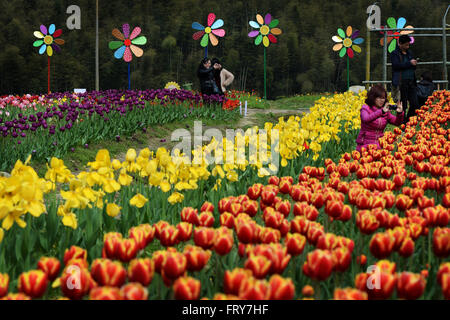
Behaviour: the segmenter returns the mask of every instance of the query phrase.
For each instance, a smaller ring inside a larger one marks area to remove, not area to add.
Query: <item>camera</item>
[[[393,111],[397,110],[398,106],[397,108],[397,105],[389,105],[388,108],[389,106],[389,110]]]

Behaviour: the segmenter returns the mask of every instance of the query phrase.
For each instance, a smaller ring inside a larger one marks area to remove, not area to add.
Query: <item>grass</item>
[[[326,97],[330,94],[322,93],[324,94],[299,95],[294,96],[290,97],[281,97],[275,100],[269,100],[265,101],[263,100],[257,103],[253,103],[249,102],[249,108],[262,109],[281,109],[285,110],[308,109],[314,105],[315,101],[322,97]]]

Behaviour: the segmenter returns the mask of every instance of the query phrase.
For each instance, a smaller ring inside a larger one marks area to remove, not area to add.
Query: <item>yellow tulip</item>
[[[113,217],[113,218],[119,215],[122,208],[117,205],[113,203],[108,203],[106,209],[106,213],[107,211],[108,216]]]
[[[4,231],[1,227],[0,229],[0,243],[1,243],[4,237]]]
[[[143,194],[138,193],[129,201],[130,205],[134,206],[138,208],[142,208],[148,201],[149,200],[142,195]]]
[[[132,148],[128,150],[126,154],[126,161],[132,163],[130,162],[134,162],[136,158],[136,150]]]
[[[128,186],[132,183],[133,179],[132,177],[127,174],[125,170],[122,169],[121,173],[120,174],[118,179],[119,183],[123,186]]]
[[[184,199],[184,195],[180,193],[176,192],[174,192],[170,197],[169,195],[168,202],[173,205],[176,203],[181,203]]]

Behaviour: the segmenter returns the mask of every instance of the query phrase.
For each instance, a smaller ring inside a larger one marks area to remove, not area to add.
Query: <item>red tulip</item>
[[[159,241],[162,231],[167,227],[171,225],[166,221],[162,220],[161,220],[154,225],[155,229],[155,236]]]
[[[370,252],[371,252],[373,256],[379,259],[383,259],[388,257],[392,253],[395,242],[395,240],[392,236],[387,233],[376,233],[372,238],[369,245]]]
[[[344,272],[349,268],[351,261],[351,253],[347,248],[343,247],[332,250],[332,254],[334,262],[334,269],[335,271]]]
[[[450,228],[437,228],[434,230],[433,237],[433,250],[436,256],[440,257],[441,258],[445,258],[449,256],[450,254]]]
[[[120,262],[113,261],[106,259],[97,259],[92,262],[91,272],[92,278],[101,286],[121,287],[125,283],[126,279],[126,271]]]
[[[147,244],[147,240],[143,229],[139,227],[133,227],[129,229],[129,238],[131,238],[135,240],[139,250],[141,250],[145,248]]]
[[[1,274],[0,272],[0,298],[1,298],[7,295],[8,293],[9,282],[9,278],[8,274]]]
[[[234,222],[234,216],[231,214],[226,212],[221,215],[220,216],[220,222],[221,226],[224,226],[228,228],[233,229],[235,225]]]
[[[408,237],[409,238],[404,239],[398,251],[401,256],[406,258],[411,256],[414,252],[415,245],[413,240],[412,239]]]
[[[442,278],[444,274],[450,274],[450,262],[445,262],[440,265],[436,276],[437,281],[440,286],[443,286],[442,282]]]
[[[174,282],[173,289],[176,300],[196,300],[199,298],[200,294],[201,285],[200,281],[195,279],[191,277],[180,277]]]
[[[65,269],[60,279],[61,289],[64,295],[69,298],[74,300],[78,300],[82,299],[85,295],[89,293],[93,284],[93,280],[88,270],[84,268],[80,268],[74,265],[68,265]]]
[[[375,216],[368,211],[367,210],[363,210],[358,212],[356,218],[356,223],[361,232],[368,235],[373,233],[373,232],[377,230],[380,225],[380,224]]]
[[[200,246],[204,249],[208,249],[212,248],[214,244],[215,231],[216,230],[212,228],[201,227],[194,229],[194,242],[196,246]]]
[[[294,282],[290,279],[286,279],[278,275],[273,275],[269,280],[269,300],[291,300],[294,298],[295,290]]]
[[[242,207],[245,213],[252,217],[256,216],[259,206],[258,207],[258,202],[254,200],[247,200],[249,201],[245,201],[242,205]]]
[[[184,254],[185,255],[187,263],[187,270],[192,272],[193,271],[200,271],[205,267],[209,260],[211,256],[211,251],[202,249],[201,247],[191,246],[192,245],[187,245],[184,249],[183,255]]]
[[[292,188],[292,182],[286,179],[282,179],[279,184],[280,192],[284,194],[290,194],[290,192]]]
[[[441,285],[443,294],[445,298],[445,299],[450,300],[450,273],[446,273],[442,275]]]
[[[176,227],[178,231],[177,239],[184,242],[188,241],[191,239],[193,231],[193,225],[189,223],[185,222],[180,222]]]
[[[28,296],[22,293],[11,293],[2,298],[0,300],[30,300],[32,299]]]
[[[306,235],[309,229],[310,225],[310,221],[306,219],[307,218],[301,216],[297,216],[291,221],[291,225],[290,230],[292,233],[299,233],[303,235]]]
[[[214,212],[214,205],[210,202],[206,202],[208,201],[204,202],[200,210],[200,212]]]
[[[202,212],[199,216],[199,226],[208,227],[212,227],[214,224],[215,219],[212,213],[207,211],[206,212]]]
[[[144,287],[139,283],[129,283],[121,288],[120,293],[124,300],[147,300],[148,298],[148,292],[146,288]]]
[[[248,259],[246,261],[244,265],[245,268],[251,270],[254,277],[260,279],[265,278],[266,276],[269,272],[272,262],[264,256],[260,255],[250,255]]]
[[[123,240],[119,240],[117,250],[118,258],[123,262],[128,262],[135,258],[137,256],[138,250],[139,249],[137,244],[135,240],[133,239],[121,239]]]
[[[51,281],[55,280],[59,273],[60,269],[60,263],[58,259],[51,257],[41,257],[39,261],[37,266],[38,268],[46,273],[49,280],[50,281]],[[2,296],[0,291],[0,297]],[[0,287],[1,289],[1,284]]]
[[[236,234],[240,242],[244,243],[245,244],[250,243],[254,242],[253,241],[257,236],[256,231],[256,227],[255,222],[252,221],[250,222],[236,224]]]
[[[67,266],[67,262],[74,259],[78,259],[87,260],[87,252],[86,250],[76,246],[72,246],[70,249],[66,249],[63,260],[65,266],[66,264]]]
[[[397,285],[398,297],[411,300],[415,300],[422,296],[426,286],[426,282],[425,278],[421,275],[408,272],[403,272],[398,276]]]
[[[32,298],[39,298],[44,295],[47,288],[48,282],[48,278],[46,273],[41,270],[30,270],[32,271],[25,272],[20,275],[18,282],[18,290],[23,293]]]
[[[253,278],[249,278],[240,288],[239,294],[239,298],[245,300],[267,300],[270,296],[269,287],[267,281],[261,280],[257,280]]]
[[[306,244],[306,239],[303,235],[296,233],[288,233],[285,239],[285,244],[288,253],[294,256],[296,256],[302,253]]]
[[[123,300],[123,298],[119,289],[120,288],[114,287],[109,287],[105,286],[103,287],[97,287],[91,290],[89,298],[91,300]]]
[[[234,241],[233,236],[233,232],[225,227],[216,230],[216,232],[214,240],[213,239],[214,244],[213,246],[216,253],[222,256],[228,254],[231,250],[233,246]]]
[[[104,235],[104,247],[103,249],[106,257],[111,259],[115,259],[118,258],[118,248],[120,243],[122,239],[122,234],[114,232],[112,232]]]
[[[237,295],[239,294],[240,288],[248,279],[252,277],[252,273],[250,270],[241,268],[236,268],[231,271],[227,270],[225,270],[224,277],[224,292],[228,294]]]
[[[164,261],[162,265],[162,276],[166,278],[172,280],[172,281],[181,276],[186,272],[187,263],[187,259],[182,253],[176,252],[168,252],[165,257]]]
[[[247,194],[251,200],[257,200],[260,196],[262,191],[263,185],[261,184],[254,184],[254,185],[248,188],[248,190]]]
[[[194,225],[199,225],[199,223],[198,210],[191,207],[184,207],[181,212],[181,221],[190,223]]]
[[[341,288],[336,288],[333,295],[333,299],[336,300],[368,300],[368,296],[367,293],[356,289],[351,288],[339,289]]]
[[[269,184],[278,186],[280,181],[280,178],[276,176],[271,176],[270,178],[269,176],[268,183]]]
[[[287,218],[291,210],[291,205],[289,200],[285,200],[280,202],[275,205],[275,209],[279,212],[282,213],[285,218]]]
[[[128,269],[128,277],[130,282],[137,282],[141,284],[146,287],[150,284],[153,278],[155,269],[155,265],[151,258],[145,258],[143,259],[133,259],[130,263]]]
[[[307,254],[307,260],[303,266],[303,273],[307,276],[316,280],[322,281],[328,278],[331,274],[334,267],[333,262],[333,257],[330,251],[326,250],[321,250],[317,249]]]

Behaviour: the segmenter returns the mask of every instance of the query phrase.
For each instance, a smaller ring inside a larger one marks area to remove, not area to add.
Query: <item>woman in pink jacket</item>
[[[398,115],[394,116],[389,110],[389,106],[387,98],[387,93],[383,86],[377,85],[370,89],[370,90],[364,104],[361,109],[361,128],[358,136],[356,140],[357,146],[356,150],[360,152],[362,147],[366,147],[371,144],[375,144],[379,150],[380,148],[378,139],[384,135],[384,130],[387,124],[390,123],[396,126],[401,125],[404,118],[404,113],[401,102],[398,102],[396,111]]]

